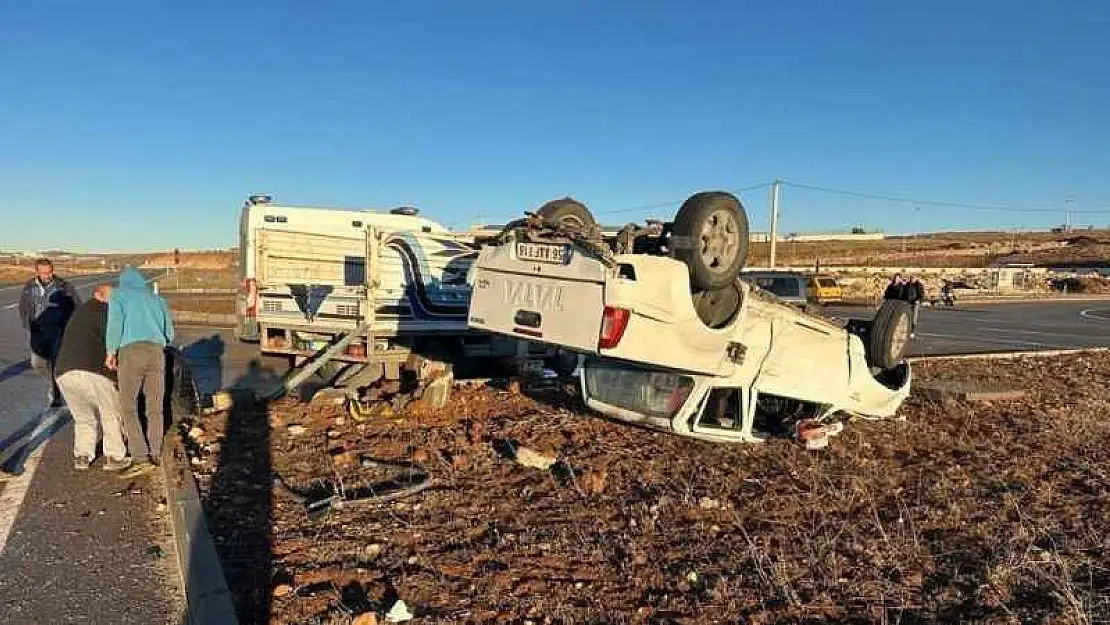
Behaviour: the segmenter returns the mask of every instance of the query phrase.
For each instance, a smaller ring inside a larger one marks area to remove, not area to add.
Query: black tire
[[[576,226],[584,229],[596,226],[596,221],[585,205],[569,197],[547,202],[537,210],[536,215],[545,221],[557,222],[566,225]]]
[[[747,260],[749,248],[749,227],[746,213],[738,199],[730,193],[714,191],[695,194],[684,202],[675,217],[671,242],[673,256],[687,264],[691,278],[691,285],[694,290],[712,290],[726,287],[736,279]]]
[[[885,300],[877,312],[871,324],[866,344],[868,357],[870,365],[884,370],[893,368],[902,362],[910,337],[912,310],[911,304],[901,300]]]
[[[738,285],[735,282],[721,289],[698,291],[692,295],[695,310],[703,323],[709,328],[718,329],[726,326],[734,320],[740,308],[742,294]]]

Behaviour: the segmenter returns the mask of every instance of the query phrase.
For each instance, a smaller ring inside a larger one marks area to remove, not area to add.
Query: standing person
[[[75,289],[70,283],[56,276],[52,262],[45,257],[35,261],[35,277],[28,281],[22,291],[19,306],[21,321],[29,340],[32,367],[50,381],[47,397],[49,407],[59,407],[61,400],[54,375],[55,363],[65,327],[80,301]]]
[[[129,451],[135,464],[123,474],[128,477],[147,471],[159,463],[163,437],[163,404],[165,381],[165,359],[164,348],[174,340],[174,331],[170,312],[164,299],[149,289],[143,276],[133,267],[127,267],[121,272],[118,288],[113,290],[109,304],[105,364],[109,369],[118,371],[123,427],[127,435]],[[145,437],[140,423],[137,404],[140,391],[144,394],[147,425]]]
[[[919,310],[921,303],[925,298],[925,290],[924,285],[918,277],[914,276],[907,281],[904,287],[904,299],[910,303],[912,307],[911,329],[910,338],[915,338]]]
[[[75,426],[74,465],[77,470],[88,469],[95,458],[98,439],[102,435],[104,453],[106,460],[103,468],[108,471],[118,471],[128,468],[131,463],[121,430],[119,394],[116,387],[116,373],[106,366],[105,338],[109,312],[108,305],[112,290],[111,285],[99,285],[94,291],[93,298],[79,306],[67,326],[58,355],[56,366],[57,383],[73,417]]]
[[[904,287],[903,278],[900,273],[896,273],[891,279],[883,294],[883,300],[892,299],[904,299]]]

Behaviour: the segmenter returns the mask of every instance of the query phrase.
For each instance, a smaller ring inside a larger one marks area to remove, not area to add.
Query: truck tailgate
[[[604,308],[604,284],[606,268],[602,262],[572,245],[513,243],[482,249],[475,266],[468,324],[473,328],[561,346],[585,353],[596,353]]]

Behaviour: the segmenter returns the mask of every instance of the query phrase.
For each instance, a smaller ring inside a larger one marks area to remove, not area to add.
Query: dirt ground
[[[448,410],[420,409],[357,420],[341,406],[239,402],[234,410],[204,418],[188,444],[218,547],[243,623],[351,623],[354,616],[372,612],[381,617],[399,597],[422,623],[920,623],[1090,623],[1110,620],[1110,456],[1106,444],[1110,355],[932,363],[915,367],[920,386],[943,380],[967,380],[980,389],[1026,389],[1027,397],[1015,402],[973,403],[914,395],[894,421],[853,421],[828,449],[813,452],[785,438],[758,445],[734,446],[696,442],[583,415],[570,389],[518,393],[492,388],[458,389]],[[412,463],[432,477],[430,489],[397,501],[334,509],[317,517],[271,482],[275,475],[303,494],[339,474],[350,492],[387,477],[359,466],[363,457]],[[505,450],[526,448],[559,459],[548,471],[517,464]]]

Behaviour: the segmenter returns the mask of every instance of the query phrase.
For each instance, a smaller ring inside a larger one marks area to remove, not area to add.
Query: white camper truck
[[[416,208],[399,208],[386,212],[284,206],[273,203],[269,196],[251,196],[242,208],[239,245],[242,282],[238,299],[239,339],[258,342],[261,354],[288,357],[293,364],[316,363],[312,371],[333,382],[350,386],[368,384],[379,378],[397,379],[403,366],[415,355],[433,355],[438,359],[491,356],[540,357],[551,352],[467,329],[470,288],[467,282],[468,270],[478,253],[472,237],[454,234],[441,225],[418,215]]]

